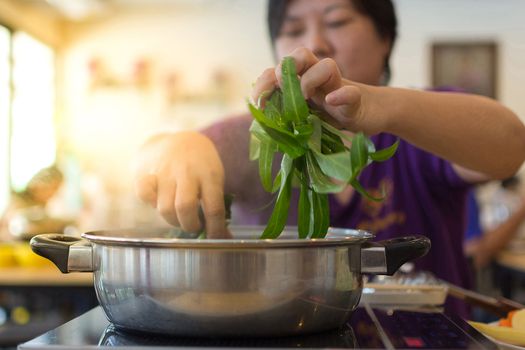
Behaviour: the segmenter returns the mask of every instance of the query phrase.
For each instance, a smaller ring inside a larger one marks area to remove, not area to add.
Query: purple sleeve
[[[431,184],[438,184],[448,188],[462,189],[470,187],[472,185],[461,178],[454,169],[452,163],[444,159],[432,154],[416,148],[415,152],[419,153],[418,158],[420,159],[421,171],[427,181]]]
[[[448,188],[465,188],[471,185],[460,177],[453,168],[452,163],[433,154],[416,147],[404,140],[400,140],[399,148],[394,157],[393,161],[406,168],[412,174],[408,174],[413,180],[417,180],[420,176],[426,182],[428,186],[442,186]],[[381,134],[372,138],[378,149],[384,148],[389,146],[397,140],[396,136],[388,134]]]
[[[255,196],[262,191],[264,192],[260,183],[258,171],[258,163],[254,161],[249,161],[249,148],[250,136],[249,129],[252,119],[250,116],[241,116],[226,119],[212,125],[200,131],[211,139],[217,149],[222,161],[225,171],[225,192],[233,194],[237,200],[246,200]]]
[[[270,216],[273,206],[269,205],[272,201],[272,195],[264,190],[259,177],[258,162],[249,160],[250,127],[252,120],[250,115],[226,119],[210,126],[201,131],[212,140],[218,151],[225,170],[225,192],[234,195],[232,210],[232,224],[255,225],[265,225]]]
[[[455,188],[460,188],[469,187],[471,184],[462,179],[457,173],[450,162],[436,156],[431,155],[429,165],[430,169],[432,169],[434,174],[438,175],[447,186]]]

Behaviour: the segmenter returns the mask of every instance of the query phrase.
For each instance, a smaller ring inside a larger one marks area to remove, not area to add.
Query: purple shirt
[[[382,187],[386,190],[386,199],[381,202],[373,202],[354,192],[348,204],[342,204],[333,195],[329,195],[330,211],[330,226],[338,227],[365,229],[375,234],[378,240],[414,234],[425,235],[431,239],[432,247],[427,255],[414,261],[418,268],[431,271],[438,277],[466,288],[470,287],[471,278],[462,246],[466,220],[465,213],[466,197],[470,185],[457,176],[452,167],[451,163],[416,147],[401,139],[397,152],[393,158],[383,162],[374,162],[363,171],[359,179],[368,192],[378,194]],[[249,162],[249,129],[252,119],[249,115],[227,119],[204,130],[205,134],[215,143],[225,167],[226,181],[226,192],[234,194],[233,222],[237,224],[266,224],[273,208],[272,195],[264,191],[260,182],[257,161]],[[386,148],[396,141],[396,137],[388,134],[382,134],[371,137],[377,149]],[[288,224],[297,225],[297,208],[298,190],[295,188],[289,212]],[[465,306],[461,303],[452,302],[454,311],[464,317],[467,315]],[[275,161],[274,167],[278,169],[279,163]]]

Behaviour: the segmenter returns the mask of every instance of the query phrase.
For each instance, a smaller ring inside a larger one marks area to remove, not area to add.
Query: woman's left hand
[[[356,132],[362,131],[369,135],[378,133],[384,130],[383,126],[384,122],[380,116],[374,114],[372,101],[374,87],[352,82],[343,78],[335,61],[330,58],[319,59],[309,50],[305,48],[297,48],[289,56],[293,58],[300,78],[302,92],[305,98],[315,105],[313,106],[327,113],[322,117],[336,127]],[[281,85],[281,63],[276,67],[265,70],[255,83],[252,94],[252,100],[258,102],[261,96],[268,97],[275,88]]]

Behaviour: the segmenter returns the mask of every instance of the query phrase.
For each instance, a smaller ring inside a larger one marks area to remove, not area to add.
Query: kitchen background
[[[132,156],[147,137],[157,132],[201,128],[219,118],[243,113],[252,83],[262,70],[274,64],[266,29],[264,0],[0,0],[0,213],[4,212],[12,201],[13,191],[23,191],[32,177],[42,168],[55,164],[65,176],[58,192],[47,205],[46,215],[65,220],[67,233],[162,223],[154,210],[139,202],[133,193]],[[392,57],[393,77],[391,85],[419,89],[448,85],[492,95],[508,106],[525,121],[525,101],[523,89],[525,81],[525,0],[395,0],[400,23],[398,40]],[[7,242],[24,230],[28,222],[16,221],[4,224],[3,240]],[[483,205],[500,187],[495,183],[484,186],[478,194]],[[484,224],[490,226],[495,217],[485,207]]]

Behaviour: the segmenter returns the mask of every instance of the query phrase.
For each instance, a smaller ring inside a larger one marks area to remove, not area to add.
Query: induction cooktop
[[[167,348],[210,348],[268,348],[352,349],[497,349],[496,345],[475,330],[462,319],[433,310],[420,310],[400,309],[389,307],[372,307],[365,305],[355,310],[350,322],[342,328],[327,332],[290,337],[266,338],[205,338],[171,337],[155,334],[138,333],[120,329],[107,320],[101,307],[97,307],[69,322],[30,341],[19,345],[18,349],[85,349],[118,347],[123,348],[137,347],[154,349]]]

